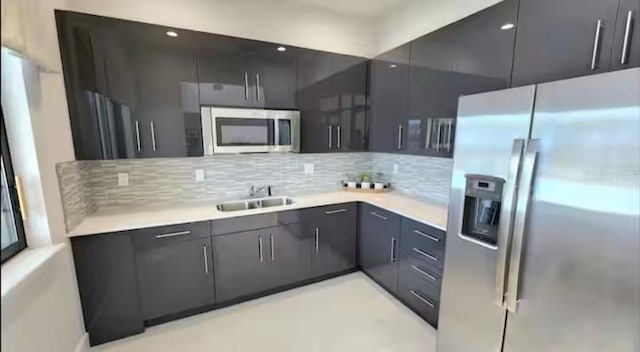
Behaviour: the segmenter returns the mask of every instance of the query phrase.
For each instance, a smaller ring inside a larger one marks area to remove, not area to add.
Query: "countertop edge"
[[[175,225],[193,222],[208,221],[278,212],[346,203],[357,202],[366,203],[390,211],[407,218],[441,230],[446,231],[447,215],[447,210],[446,206],[415,199],[407,196],[393,193],[382,195],[357,194],[337,191],[303,196],[295,198],[303,200],[291,205],[226,213],[215,210],[215,205],[186,205],[175,208],[165,208],[153,210],[128,212],[109,214],[89,215],[79,224],[66,234],[68,238],[140,229],[161,226]],[[192,216],[180,216],[169,219],[161,219],[160,214],[157,219],[136,222],[125,218],[133,216],[146,217],[153,217],[157,214],[181,211]],[[407,209],[415,209],[415,207],[424,207],[425,217],[418,216]],[[400,203],[408,203],[405,209],[401,209]],[[122,224],[116,224],[119,218],[125,219]],[[108,227],[99,223],[109,223]]]

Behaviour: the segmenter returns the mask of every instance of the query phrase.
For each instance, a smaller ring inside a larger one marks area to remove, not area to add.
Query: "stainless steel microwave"
[[[204,154],[209,155],[216,153],[248,153],[281,152],[299,152],[300,146],[300,112],[293,110],[270,110],[233,108],[201,107]]]

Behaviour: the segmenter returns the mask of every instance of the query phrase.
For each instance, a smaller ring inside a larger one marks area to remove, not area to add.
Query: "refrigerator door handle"
[[[524,139],[514,139],[513,143],[512,152],[509,165],[507,181],[505,185],[504,196],[502,204],[501,215],[498,232],[498,257],[496,269],[495,286],[495,303],[499,306],[504,307],[505,301],[504,302],[506,287],[507,263],[513,230],[514,208],[517,198],[517,184],[519,176],[522,157],[525,141]]]
[[[532,192],[535,169],[538,155],[539,139],[530,139],[527,145],[526,152],[522,167],[522,172],[515,211],[514,227],[510,253],[508,284],[506,296],[506,307],[509,312],[516,313],[517,309],[519,285],[519,280],[521,269],[523,242],[524,242],[526,222],[528,215],[528,209]]]

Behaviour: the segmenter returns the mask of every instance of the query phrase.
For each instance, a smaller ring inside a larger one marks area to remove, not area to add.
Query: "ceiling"
[[[411,2],[413,0],[289,0],[290,2],[294,2],[303,5],[311,6],[347,15],[370,18],[373,18],[382,16],[386,13],[404,4]]]

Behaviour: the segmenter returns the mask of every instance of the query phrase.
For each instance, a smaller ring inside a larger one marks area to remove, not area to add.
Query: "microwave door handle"
[[[507,180],[505,184],[504,196],[501,208],[500,222],[498,229],[498,239],[497,243],[498,255],[495,280],[495,303],[499,306],[504,307],[505,301],[507,266],[507,260],[513,229],[514,208],[517,198],[517,184],[521,166],[521,162],[524,149],[525,139],[514,139],[508,172]]]
[[[525,231],[528,214],[528,209],[531,198],[539,147],[539,139],[530,139],[527,145],[525,157],[522,164],[522,174],[519,181],[518,194],[515,210],[513,236],[511,245],[508,280],[508,284],[506,296],[506,307],[509,312],[516,313],[517,309],[521,268],[523,245],[525,238]]]
[[[279,119],[277,118],[273,118],[274,128],[274,145],[276,146],[280,146],[280,134]]]

